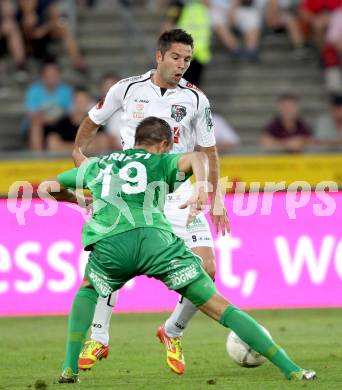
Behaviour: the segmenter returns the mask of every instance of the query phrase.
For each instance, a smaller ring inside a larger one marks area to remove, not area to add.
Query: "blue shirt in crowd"
[[[65,84],[59,84],[53,91],[49,91],[41,81],[37,81],[30,86],[27,91],[25,100],[26,110],[31,113],[39,111],[43,112],[50,111],[57,111],[66,112],[70,110],[72,104],[73,98],[73,91],[71,87]]]

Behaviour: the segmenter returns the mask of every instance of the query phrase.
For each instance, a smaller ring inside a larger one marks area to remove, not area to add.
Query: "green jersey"
[[[91,159],[80,167],[61,173],[57,179],[65,188],[78,188],[89,189],[93,197],[93,216],[83,228],[82,239],[84,248],[89,249],[95,243],[104,238],[137,228],[146,227],[155,227],[162,230],[173,231],[163,212],[166,194],[174,191],[176,187],[190,176],[183,173],[178,172],[178,161],[182,154],[153,154],[141,149],[129,149],[129,150],[114,152],[103,157]]]

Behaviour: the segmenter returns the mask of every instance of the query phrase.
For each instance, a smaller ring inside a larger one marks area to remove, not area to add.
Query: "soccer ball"
[[[267,360],[265,357],[254,350],[247,344],[240,339],[232,330],[227,337],[226,347],[228,354],[234,362],[243,367],[251,368],[260,366]],[[265,333],[271,337],[271,336],[267,329],[262,327]]]

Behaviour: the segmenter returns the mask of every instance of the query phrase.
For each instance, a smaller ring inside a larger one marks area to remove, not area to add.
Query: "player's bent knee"
[[[202,305],[212,298],[216,293],[216,288],[212,280],[209,275],[203,272],[203,274],[195,280],[189,284],[177,290],[177,292],[190,301],[196,306],[198,307]]]

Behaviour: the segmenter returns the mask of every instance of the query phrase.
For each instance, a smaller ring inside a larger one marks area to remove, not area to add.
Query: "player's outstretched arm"
[[[195,178],[196,182],[207,183],[208,179],[208,160],[206,154],[202,152],[193,152],[189,153],[186,153],[181,156],[178,161],[178,171],[186,173],[193,173]]]
[[[76,166],[78,167],[87,159],[84,154],[87,147],[96,134],[99,126],[95,123],[87,116],[82,122],[78,130],[75,141],[74,148],[72,154],[73,159]]]
[[[76,192],[66,188],[61,185],[56,179],[52,179],[52,180],[45,181],[40,184],[39,189],[39,194],[41,198],[47,198],[49,194],[50,195],[58,201],[66,201],[72,203],[78,203],[79,199],[77,194],[76,196]]]
[[[201,151],[205,153],[208,159],[209,163],[209,182],[212,187],[211,198],[212,199],[210,213],[213,224],[214,224],[216,233],[221,229],[223,235],[224,235],[230,231],[230,227],[227,212],[225,208],[223,198],[219,184],[219,160],[216,146],[212,146],[210,147],[201,147]]]

